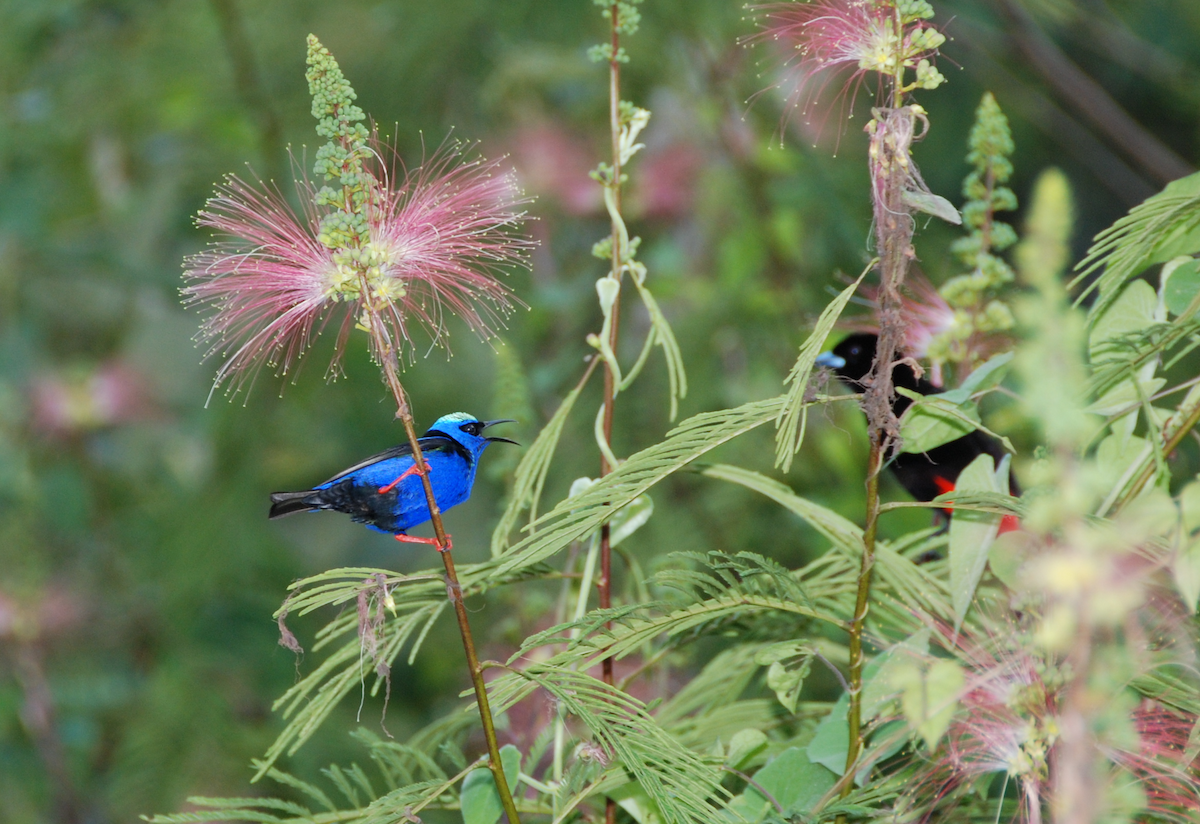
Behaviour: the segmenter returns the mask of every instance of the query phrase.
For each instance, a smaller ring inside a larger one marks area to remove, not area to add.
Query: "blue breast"
[[[420,477],[411,474],[392,490],[382,495],[377,491],[392,483],[413,465],[413,457],[406,455],[380,461],[366,466],[317,488],[324,489],[344,502],[338,509],[351,515],[353,520],[394,535],[431,519]],[[430,480],[438,507],[444,511],[461,503],[469,498],[475,475],[475,465],[463,453],[446,450],[430,450],[424,454],[431,471]]]

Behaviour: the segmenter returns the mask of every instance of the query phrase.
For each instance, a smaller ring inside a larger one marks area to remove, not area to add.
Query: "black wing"
[[[319,488],[331,484],[360,469],[385,460],[411,455],[412,449],[410,444],[404,444],[387,449],[370,457],[344,470],[313,488]],[[424,453],[429,452],[446,451],[457,452],[471,463],[471,454],[466,448],[448,436],[437,434],[420,437],[418,441]]]

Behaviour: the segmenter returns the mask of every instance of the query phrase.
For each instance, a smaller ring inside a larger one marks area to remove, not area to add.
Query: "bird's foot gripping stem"
[[[398,477],[389,484],[378,489],[378,494],[383,495],[392,491],[406,478],[413,475],[428,476],[431,471],[427,468],[423,470],[415,463],[406,470]]]
[[[404,534],[397,534],[393,537],[398,541],[406,543],[419,543],[434,546],[440,552],[450,551],[452,547],[451,535],[447,534],[445,547],[440,546],[436,537],[421,537],[411,536]]]

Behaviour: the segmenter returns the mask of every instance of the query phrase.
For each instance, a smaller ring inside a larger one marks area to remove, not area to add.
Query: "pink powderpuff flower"
[[[919,772],[905,801],[908,808],[927,810],[927,818],[948,799],[984,776],[1007,772],[1019,799],[1018,822],[1041,824],[1043,807],[1050,799],[1054,750],[1059,738],[1058,720],[1071,676],[1061,665],[1032,651],[1016,637],[990,637],[984,641],[963,632],[956,636],[948,625],[934,621],[935,637],[964,664],[968,674],[966,691],[960,696],[961,707],[946,735],[944,748],[938,750]],[[1132,720],[1139,740],[1135,748],[1096,741],[1097,753],[1135,778],[1146,794],[1146,810],[1170,819],[1200,810],[1200,776],[1197,760],[1183,761],[1197,716],[1168,708],[1146,699],[1134,711]]]
[[[920,18],[901,20],[895,3],[890,0],[814,0],[810,2],[777,2],[749,7],[761,15],[760,32],[746,40],[750,42],[771,40],[788,46],[790,57],[786,60],[787,76],[777,84],[777,88],[786,88],[789,112],[798,109],[807,118],[813,105],[836,77],[850,71],[837,96],[844,102],[849,93],[850,105],[869,71],[885,75],[895,72],[897,59],[907,68],[935,56],[943,38],[932,25]]]
[[[919,360],[930,359],[932,342],[954,328],[958,322],[957,315],[933,285],[917,269],[911,269],[905,280],[905,291],[901,293],[901,309],[904,325],[903,355]],[[879,324],[877,316],[847,320],[844,325],[856,331],[879,333]],[[869,305],[877,312],[879,307],[878,299],[879,285],[871,284],[861,287],[863,295]],[[942,364],[936,360],[925,377],[937,386],[943,386]]]
[[[526,202],[510,173],[501,173],[497,161],[459,162],[463,151],[456,147],[442,148],[418,169],[406,170],[393,150],[372,139],[373,158],[366,163],[375,186],[368,211],[370,265],[367,296],[386,328],[386,336],[411,355],[413,323],[426,329],[435,345],[446,345],[446,313],[457,316],[485,340],[513,309],[511,291],[496,277],[512,265],[523,265],[531,242],[512,233],[525,216],[519,207]],[[185,261],[185,303],[210,310],[197,338],[210,345],[208,354],[224,356],[213,387],[231,381],[233,392],[249,386],[264,363],[285,376],[332,318],[340,325],[329,375],[337,375],[346,339],[354,327],[368,323],[366,301],[355,269],[335,262],[334,252],[317,238],[321,220],[333,207],[312,205],[316,187],[303,176],[295,182],[304,213],[293,212],[278,190],[230,176],[197,217],[198,225],[214,229],[226,239]]]
[[[1125,768],[1138,779],[1145,792],[1148,810],[1163,817],[1177,816],[1184,811],[1190,813],[1189,821],[1200,811],[1200,759],[1194,758],[1184,764],[1191,733],[1197,722],[1196,715],[1167,708],[1147,698],[1140,704],[1133,717],[1139,740],[1139,751],[1114,750],[1104,753],[1115,763]]]
[[[1056,738],[1057,686],[1045,683],[1042,673],[1049,671],[1032,655],[1018,644],[992,643],[986,647],[959,633],[956,639],[950,626],[936,625],[941,641],[955,652],[968,671],[967,688],[960,697],[961,707],[947,733],[945,749],[935,753],[927,767],[920,772],[908,799],[914,806],[931,808],[975,779],[1005,771],[1016,784],[1020,801],[1019,820],[1028,824],[1041,824],[1041,809],[1049,789],[1049,755]]]

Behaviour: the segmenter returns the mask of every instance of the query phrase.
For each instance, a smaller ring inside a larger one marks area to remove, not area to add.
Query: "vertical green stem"
[[[866,488],[867,492],[867,514],[863,540],[863,549],[857,586],[856,603],[851,625],[849,644],[849,659],[850,703],[848,715],[848,749],[844,775],[849,776],[862,751],[862,676],[864,661],[862,649],[862,634],[868,612],[872,569],[874,565],[877,528],[880,511],[878,494],[879,478],[882,467],[885,445],[883,438],[875,437],[871,441]],[[842,796],[848,794],[853,785],[853,780],[844,781]]]
[[[616,58],[619,45],[617,6],[611,6],[611,38],[612,56],[610,60],[610,127],[613,157],[611,186],[618,211],[621,197],[621,173],[619,102],[619,63]],[[601,528],[600,550],[599,605],[603,610],[611,607],[611,563],[610,526],[606,522]],[[605,440],[611,445],[614,415],[615,377],[610,363],[606,360],[604,366],[603,402],[604,408],[602,428]],[[612,220],[612,234],[611,277],[620,284],[625,250],[622,245],[620,228],[616,220]],[[619,299],[612,304],[608,345],[611,351],[616,352],[620,315]],[[605,658],[602,663],[603,677],[606,683],[613,684],[613,663],[611,658]],[[605,456],[601,455],[600,477],[604,477],[615,469]]]
[[[610,132],[612,148],[612,178],[610,183],[616,208],[619,214],[621,199],[620,115],[619,10],[615,2],[610,5],[610,41],[611,51],[609,63],[610,119]],[[611,608],[612,561],[610,524],[606,522],[600,528],[600,575],[597,582],[599,608],[606,609]],[[603,404],[603,435],[606,442],[611,446],[616,388],[612,367],[606,358],[604,368]],[[622,275],[622,266],[626,251],[623,247],[620,227],[614,217],[612,224],[611,276],[619,285]],[[619,298],[612,303],[608,346],[612,352],[616,352],[618,337],[620,302]],[[602,680],[612,687],[615,683],[613,658],[607,657],[602,660]],[[605,798],[605,824],[615,824],[616,802],[611,798]],[[615,469],[602,454],[600,472],[602,478]]]

